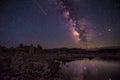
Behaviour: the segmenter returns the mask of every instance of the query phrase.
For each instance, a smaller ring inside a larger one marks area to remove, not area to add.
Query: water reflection
[[[64,65],[61,65],[62,71],[65,76],[66,74],[66,78],[69,80],[120,80],[120,75],[119,77],[120,73],[119,71],[120,67],[120,63],[118,62],[111,61],[95,60],[91,60],[85,59],[87,60],[80,60],[69,62]]]

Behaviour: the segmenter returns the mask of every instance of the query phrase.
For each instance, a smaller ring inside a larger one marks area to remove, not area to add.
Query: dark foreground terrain
[[[68,48],[50,49],[41,49],[43,48],[39,45],[38,44],[37,48],[31,45],[32,46],[23,46],[22,44],[15,48],[10,48],[0,47],[0,80],[69,80],[62,72],[60,66],[60,65],[64,65],[68,62],[77,60],[81,60],[86,58],[90,60],[95,59],[109,60],[116,61],[120,62],[120,48],[111,49],[107,49],[89,50],[90,51],[83,49],[74,48],[68,49]],[[80,79],[83,80],[85,79]]]

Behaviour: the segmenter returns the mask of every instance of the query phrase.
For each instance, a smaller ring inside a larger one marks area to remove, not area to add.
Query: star
[[[109,27],[108,32],[111,32],[111,29]]]
[[[112,80],[110,77],[109,80]]]

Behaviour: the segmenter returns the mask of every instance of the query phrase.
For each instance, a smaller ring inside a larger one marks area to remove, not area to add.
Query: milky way
[[[0,45],[11,47],[12,46],[17,46],[21,43],[26,44],[31,44],[35,45],[40,44],[45,48],[68,47],[87,48],[97,48],[111,46],[120,46],[120,36],[119,38],[120,30],[120,12],[119,10],[120,2],[115,0],[0,0]]]
[[[87,41],[87,33],[86,26],[82,23],[80,19],[77,15],[72,9],[70,5],[70,2],[66,0],[57,0],[57,4],[60,8],[62,12],[62,13],[64,16],[64,17],[67,21],[67,23],[72,33],[75,40],[80,42],[81,41],[86,43]]]

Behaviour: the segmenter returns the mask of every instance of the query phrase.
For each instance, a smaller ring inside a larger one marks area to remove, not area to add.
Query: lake
[[[110,61],[100,60],[94,59],[92,60],[86,59],[82,60],[79,60],[68,62],[64,65],[60,65],[62,73],[63,73],[64,77],[68,80],[120,80],[120,63],[116,61]]]

